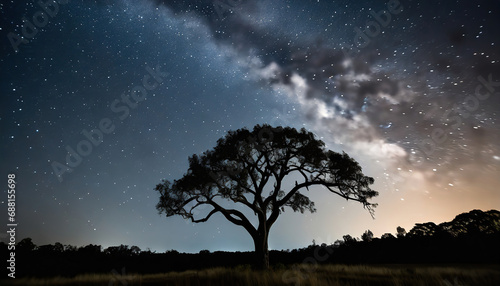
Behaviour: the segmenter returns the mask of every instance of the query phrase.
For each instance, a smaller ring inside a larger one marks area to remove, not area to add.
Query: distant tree
[[[358,241],[356,239],[351,236],[351,235],[348,234],[343,236],[344,244],[349,246],[354,244]]]
[[[64,252],[75,252],[79,249],[75,246],[71,245],[64,245]]]
[[[134,248],[134,250],[127,245],[120,244],[122,245],[118,246],[111,246],[104,250],[104,253],[109,255],[118,256],[130,256],[134,254],[134,251],[137,251],[138,248],[139,253],[140,252],[140,248],[139,248],[136,246],[135,246],[137,249]]]
[[[119,247],[117,246],[110,246],[108,247],[104,250],[104,252],[105,254],[110,255],[115,255],[119,253]]]
[[[60,242],[56,242],[54,245],[54,246],[53,250],[58,253],[60,253],[64,252],[64,247]]]
[[[495,210],[491,210],[486,212],[479,210],[473,210],[469,212],[457,215],[452,221],[440,224],[439,227],[449,233],[453,236],[472,235],[489,234],[500,233],[500,212]]]
[[[394,235],[393,235],[390,233],[384,233],[381,237],[381,239],[393,239],[395,238]]]
[[[79,253],[86,255],[93,255],[100,254],[102,250],[102,249],[101,245],[98,245],[91,244],[78,248],[78,253],[81,254]]]
[[[133,255],[137,255],[141,253],[141,249],[137,246],[133,245],[135,246],[131,246],[130,249],[130,253]]]
[[[54,252],[54,245],[50,245],[51,244],[47,245],[42,245],[37,247],[37,251],[41,253],[44,253],[49,254]]]
[[[344,241],[342,240],[336,240],[333,245],[334,248],[337,248],[343,245],[344,245]]]
[[[368,242],[372,241],[374,236],[372,232],[369,230],[368,230],[364,232],[361,236],[362,241],[367,242]]]
[[[434,235],[438,230],[438,228],[436,224],[432,222],[428,222],[426,223],[418,223],[408,232],[408,236],[411,237],[430,237]]]
[[[480,210],[473,210],[469,212],[460,214],[451,221],[442,223],[438,225],[432,222],[415,224],[414,228],[412,228],[408,234],[408,236],[417,237],[433,237],[442,239],[446,239],[459,236],[466,237],[486,235],[500,233],[500,212],[495,210],[491,210],[487,212],[484,212]]]
[[[30,252],[36,249],[36,245],[32,242],[32,239],[28,237],[23,239],[16,244],[16,249],[20,251]]]
[[[199,254],[206,255],[210,254],[210,251],[208,250],[201,250],[200,249]]]
[[[176,250],[171,249],[173,250],[168,250],[164,253],[168,254],[172,254],[176,255],[180,253]]]
[[[406,233],[406,230],[403,228],[399,226],[397,228],[397,238],[401,238],[405,237]]]
[[[367,201],[379,194],[369,187],[374,182],[373,178],[365,176],[357,162],[344,153],[340,154],[326,149],[323,142],[315,138],[313,133],[288,127],[273,128],[268,125],[256,125],[252,132],[245,128],[230,132],[223,138],[219,139],[215,148],[205,152],[200,156],[194,155],[189,158],[189,169],[182,178],[172,181],[164,180],[154,188],[161,195],[156,208],[167,216],[179,215],[196,223],[207,221],[213,215],[219,213],[234,224],[243,227],[253,238],[256,256],[256,264],[261,268],[269,268],[268,238],[271,227],[287,207],[295,211],[315,211],[315,205],[303,192],[314,186],[321,186],[344,199],[360,202],[373,215],[375,205]],[[246,208],[256,215],[258,223],[254,225],[239,208]],[[294,186],[286,187],[285,178],[301,178]],[[200,217],[194,217],[200,213],[199,209],[204,206],[210,208]],[[224,201],[228,201],[234,206],[230,207]]]

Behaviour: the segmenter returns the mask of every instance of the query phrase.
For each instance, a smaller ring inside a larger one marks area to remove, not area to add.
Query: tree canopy
[[[314,134],[303,129],[299,131],[290,127],[280,127],[274,128],[268,125],[256,125],[251,131],[245,128],[229,132],[226,136],[218,140],[216,146],[200,155],[193,155],[188,158],[189,168],[182,178],[172,181],[164,180],[154,188],[161,194],[156,208],[167,216],[179,215],[196,223],[206,221],[216,213],[222,214],[227,220],[246,229],[250,234],[256,243],[256,251],[267,252],[267,239],[269,230],[281,213],[288,207],[296,212],[316,212],[314,202],[303,192],[313,186],[322,186],[332,193],[345,199],[360,202],[373,216],[376,205],[368,201],[379,194],[369,187],[374,182],[373,178],[364,175],[359,164],[345,153],[339,153],[326,149],[324,142],[315,138]],[[258,218],[259,224],[254,226],[246,216],[237,207],[227,208],[221,201],[227,201],[251,210]],[[292,176],[300,178],[293,187],[285,188],[283,179]],[[207,206],[211,209],[202,215],[198,208]]]

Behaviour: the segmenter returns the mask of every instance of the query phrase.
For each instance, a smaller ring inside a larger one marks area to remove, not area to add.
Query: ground
[[[90,274],[69,278],[30,279],[24,278],[1,281],[3,285],[121,285],[125,286],[146,285],[222,285],[270,285],[289,285],[314,286],[327,285],[331,286],[342,285],[412,285],[471,286],[475,285],[488,286],[500,286],[500,265],[420,265],[321,265],[301,264],[290,266],[278,265],[267,271],[252,270],[249,266],[237,266],[233,268],[217,268],[195,271],[174,272],[159,274],[128,274],[125,269],[108,274]]]

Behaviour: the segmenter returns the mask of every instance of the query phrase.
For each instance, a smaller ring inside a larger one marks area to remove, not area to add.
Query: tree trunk
[[[253,236],[255,248],[255,265],[257,269],[261,269],[265,270],[269,269],[269,255],[267,237],[268,239],[268,234],[264,232],[260,233],[254,237]]]

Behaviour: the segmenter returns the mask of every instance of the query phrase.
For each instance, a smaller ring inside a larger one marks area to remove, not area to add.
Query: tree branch
[[[196,220],[195,218],[194,220],[194,216],[191,216],[191,221],[194,223],[198,223],[207,221],[212,215],[218,212],[218,210],[214,209],[205,217],[206,218]]]
[[[239,225],[243,227],[252,235],[254,235],[256,231],[255,229],[248,219],[240,212],[236,210],[232,209],[228,210],[222,207],[214,201],[210,200],[208,203],[215,207],[214,208],[214,209],[221,212],[229,221],[237,225]],[[240,219],[238,219],[233,217],[232,215],[234,215]]]
[[[334,187],[338,187],[338,184],[323,182],[325,181],[308,181],[310,182],[305,182],[298,184],[286,195],[281,200],[277,201],[277,206],[279,207],[283,206],[286,202],[290,200],[290,199],[296,192],[302,188],[311,186],[316,185],[321,185]],[[336,193],[342,196],[344,196],[338,193]]]

